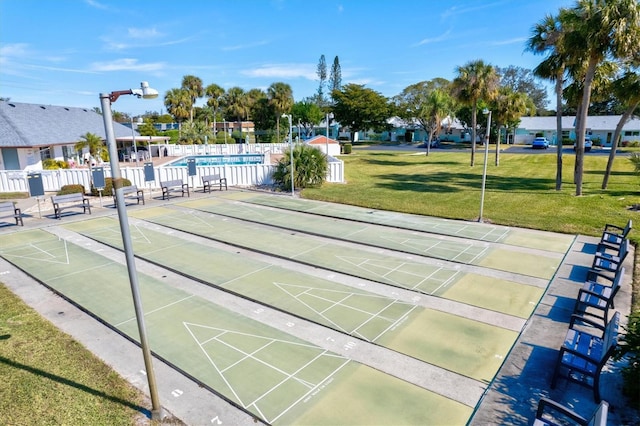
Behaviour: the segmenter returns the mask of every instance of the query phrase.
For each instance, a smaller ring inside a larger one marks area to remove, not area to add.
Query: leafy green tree
[[[499,77],[496,70],[492,65],[486,64],[481,60],[477,60],[466,63],[466,65],[457,67],[456,71],[457,75],[452,84],[452,91],[453,95],[461,104],[470,106],[472,111],[472,119],[471,127],[472,131],[471,152],[471,166],[473,166],[475,161],[477,121],[477,116],[478,104],[480,100],[489,102],[495,98],[499,84]]]
[[[93,133],[87,132],[86,134],[82,135],[80,141],[76,142],[74,148],[77,152],[82,153],[86,147],[89,153],[92,158],[100,158],[104,160],[108,160],[108,153],[105,148],[105,146],[101,137]]]
[[[499,166],[500,146],[500,131],[501,125],[505,125],[506,129],[515,128],[519,125],[521,117],[526,114],[531,115],[535,114],[536,108],[534,103],[525,92],[514,91],[511,87],[503,86],[498,90],[498,94],[491,106],[492,114],[494,125],[498,130],[498,136],[496,146],[495,166]]]
[[[294,103],[291,111],[293,122],[298,123],[299,122],[304,130],[304,134],[308,136],[313,128],[320,123],[325,116],[320,108],[316,103],[304,101]]]
[[[224,105],[224,110],[229,122],[230,121],[242,121],[249,114],[248,104],[245,91],[239,87],[233,87],[228,89],[223,98],[222,104]]]
[[[326,178],[328,164],[326,155],[316,148],[305,144],[301,144],[294,147],[293,154],[293,159],[294,187],[300,189],[308,187],[314,187],[321,186]],[[274,183],[283,189],[291,190],[291,150],[286,150],[281,158],[276,165],[273,175]]]
[[[581,55],[581,59],[586,65],[583,77],[583,92],[582,101],[576,117],[576,171],[575,175],[576,195],[582,195],[582,182],[584,163],[584,143],[586,131],[586,119],[588,114],[596,69],[599,64],[607,58],[622,62],[629,61],[640,64],[640,5],[637,0],[579,0],[569,16],[569,25],[573,42],[571,46],[576,48]]]
[[[320,107],[324,106],[324,88],[326,83],[327,75],[327,66],[324,53],[322,54],[319,60],[316,73],[318,77],[319,81],[319,86],[317,92],[317,100]]]
[[[202,80],[198,77],[191,75],[185,75],[182,80],[182,84],[181,88],[188,93],[189,99],[190,122],[193,123],[194,113],[194,107],[197,99],[204,96],[204,91],[203,84]]]
[[[335,102],[333,109],[336,120],[351,130],[351,141],[353,141],[356,132],[370,128],[376,129],[382,129],[386,128],[386,120],[389,118],[390,106],[388,99],[379,93],[362,85],[352,84],[347,84],[340,90],[336,90],[331,94]]]
[[[531,36],[527,41],[527,49],[535,54],[547,55],[545,59],[533,70],[534,74],[554,82],[554,91],[556,98],[556,182],[555,189],[559,192],[562,188],[563,161],[562,156],[562,131],[563,89],[567,64],[570,60],[571,48],[566,40],[568,29],[566,28],[567,16],[570,12],[566,9],[560,9],[558,16],[548,15],[533,27]]]
[[[190,100],[188,92],[182,89],[175,88],[168,91],[165,95],[164,104],[168,111],[178,123],[180,131],[181,129],[182,122],[189,117],[190,111]]]
[[[276,114],[277,141],[280,142],[280,119],[281,115],[288,112],[294,104],[293,93],[290,85],[280,82],[272,83],[267,90],[267,96]]]
[[[331,69],[330,73],[329,82],[329,92],[330,96],[335,90],[340,90],[342,86],[342,81],[341,68],[338,56],[335,56]]]
[[[214,132],[217,128],[216,123],[220,119],[219,114],[222,105],[222,101],[225,91],[222,87],[216,84],[211,84],[205,87],[205,96],[207,99],[206,103],[213,111],[213,122]]]
[[[276,126],[276,114],[273,106],[266,97],[258,99],[254,105],[251,113],[256,130],[261,130],[261,132],[256,132],[256,142],[272,142],[273,132]]]
[[[537,111],[544,110],[547,104],[547,91],[533,71],[525,68],[514,66],[509,66],[505,68],[497,68],[497,71],[500,76],[500,87],[509,87],[514,92],[525,93],[534,105]]]

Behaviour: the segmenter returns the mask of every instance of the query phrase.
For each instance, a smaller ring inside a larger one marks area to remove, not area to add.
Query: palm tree
[[[107,158],[102,158],[104,145],[101,137],[92,133],[88,132],[81,136],[81,140],[74,145],[74,149],[78,152],[83,153],[81,152],[87,147],[91,158],[98,158],[105,159]],[[91,161],[89,161],[89,167],[91,167]]]
[[[477,121],[477,114],[478,102],[481,100],[488,102],[495,98],[499,84],[499,77],[494,67],[481,60],[474,60],[456,69],[457,76],[452,83],[452,92],[459,102],[472,108],[472,137],[471,166],[473,166],[475,161]]]
[[[584,144],[586,129],[586,122],[597,65],[607,58],[612,58],[618,61],[640,61],[640,4],[635,0],[579,0],[569,16],[570,33],[573,39],[571,46],[577,46],[586,65],[583,80],[583,90],[582,101],[577,113],[576,126],[576,195],[582,195],[582,185],[584,154]]]
[[[293,94],[291,86],[285,83],[279,82],[271,84],[267,90],[267,96],[276,113],[276,123],[277,139],[281,143],[279,129],[280,131],[280,116],[290,110],[294,103]]]
[[[602,189],[606,189],[615,158],[616,152],[622,129],[626,123],[640,104],[640,76],[637,72],[627,71],[624,75],[612,84],[612,89],[614,94],[626,108],[619,121],[616,127],[613,137],[612,145],[602,184]]]
[[[428,94],[422,107],[419,116],[426,118],[426,123],[422,124],[429,130],[429,135],[427,143],[427,156],[430,152],[431,142],[433,136],[440,133],[443,121],[445,117],[450,116],[453,112],[454,101],[446,90],[438,88],[432,91]]]
[[[172,115],[179,125],[179,133],[181,133],[181,124],[184,119],[189,117],[190,111],[190,100],[189,95],[185,90],[175,88],[168,91],[165,95],[164,104],[167,109],[168,113]]]
[[[526,93],[521,92],[517,92],[508,87],[503,86],[499,90],[499,92],[495,100],[495,104],[491,108],[495,126],[498,130],[498,136],[496,146],[495,166],[499,166],[500,142],[500,130],[502,124],[507,128],[512,127],[517,127],[522,116],[526,114],[533,115],[535,112],[535,106],[533,102]]]
[[[205,89],[205,95],[207,98],[207,105],[212,108],[213,112],[213,123],[214,136],[217,132],[216,119],[221,106],[221,101],[226,91],[220,86],[216,84],[209,84]]]
[[[190,122],[193,123],[194,109],[195,103],[197,99],[204,96],[203,82],[200,78],[192,75],[185,75],[182,80],[182,84],[181,88],[187,92],[190,100],[189,111],[190,109]]]
[[[567,49],[565,45],[565,30],[563,23],[568,12],[566,9],[561,9],[557,16],[548,15],[541,21],[533,27],[531,36],[527,42],[527,49],[535,54],[548,54],[547,58],[534,69],[534,74],[542,78],[548,79],[555,83],[556,107],[556,154],[557,158],[556,179],[556,190],[560,191],[562,187],[562,170],[563,166],[562,151],[562,105],[563,89],[567,58]]]

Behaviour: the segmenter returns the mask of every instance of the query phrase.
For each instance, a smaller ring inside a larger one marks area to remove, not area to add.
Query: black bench
[[[214,175],[210,175],[202,176],[203,192],[211,192],[212,184],[219,184],[219,189],[222,190],[224,184],[224,189],[228,191],[227,183],[227,179],[224,177],[222,177],[218,174]]]
[[[608,246],[612,248],[619,248],[622,243],[628,236],[632,228],[632,221],[630,218],[624,228],[616,225],[610,224],[606,224],[599,244],[600,245]]]
[[[572,410],[554,401],[547,398],[541,398],[539,402],[533,426],[540,426],[564,424],[566,420],[570,420],[569,424],[576,424],[582,426],[607,426],[607,422],[609,406],[608,402],[604,400],[600,402],[592,416],[588,419],[581,416]]]
[[[186,193],[188,197],[190,196],[188,184],[182,182],[184,181],[177,179],[179,180],[172,180],[164,182],[161,182],[162,194],[162,199],[164,200],[170,198],[170,194],[174,192],[180,192],[182,197]]]
[[[23,222],[21,210],[15,206],[14,202],[0,202],[0,218],[10,218],[14,219],[17,225],[23,226]]]
[[[630,248],[630,244],[628,239],[624,239],[618,250],[607,247],[596,252],[593,263],[592,268],[615,273],[621,268]],[[606,251],[610,248],[614,252],[612,253]]]
[[[136,185],[130,185],[132,186],[127,186],[120,188],[122,189],[123,197],[125,201],[125,205],[127,199],[132,200],[136,200],[137,204],[139,204],[141,200],[144,206],[145,202],[143,189],[138,189]],[[112,194],[114,198],[114,203],[116,202],[115,193],[115,188],[112,188]]]
[[[625,273],[625,268],[621,267],[616,273],[614,277],[606,275],[599,271],[593,270],[589,270],[586,281],[583,286],[579,291],[574,308],[574,314],[592,316],[601,320],[603,325],[606,326],[608,322],[609,310],[615,308],[614,303],[614,299],[619,289]]]
[[[595,402],[599,403],[601,399],[599,389],[600,376],[602,369],[613,354],[617,344],[620,313],[616,312],[613,317],[605,327],[587,318],[575,315],[572,316],[569,329],[564,342],[560,350],[552,380],[551,389],[555,388],[558,380],[562,377],[571,382],[593,389]],[[587,325],[585,328],[577,329],[575,325]]]
[[[53,205],[55,217],[60,220],[62,211],[69,208],[82,208],[84,213],[88,212],[91,215],[91,211],[89,201],[82,193],[72,193],[74,194],[56,195],[52,196],[51,198]]]

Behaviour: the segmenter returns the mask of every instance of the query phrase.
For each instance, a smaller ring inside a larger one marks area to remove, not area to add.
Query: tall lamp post
[[[329,155],[329,121],[334,117],[333,113],[329,113],[327,114],[326,115],[326,141],[326,152],[327,158]]]
[[[485,109],[483,111],[484,114],[488,114],[487,119],[487,124],[485,140],[485,147],[484,160],[482,180],[481,191],[481,195],[480,210],[479,215],[478,222],[483,222],[483,211],[485,194],[486,178],[487,171],[488,153],[488,149],[490,133],[491,117],[491,110]]]
[[[135,158],[136,158],[136,167],[140,166],[139,165],[138,161],[139,163],[137,148],[136,138],[134,128],[134,121],[132,116],[131,118],[132,139],[132,140]],[[143,123],[143,119],[139,116],[135,122],[139,125]]]
[[[150,392],[152,404],[151,414],[152,420],[160,420],[162,417],[151,354],[148,343],[140,294],[133,250],[121,180],[121,176],[113,127],[111,104],[117,100],[120,95],[133,95],[139,98],[152,99],[158,97],[158,92],[154,89],[150,88],[147,82],[141,82],[141,89],[132,89],[112,92],[108,94],[104,93],[99,94],[102,110],[107,144],[110,157],[111,171],[114,184],[116,202],[126,261],[140,340]]]
[[[294,157],[293,153],[292,130],[292,116],[289,114],[282,114],[282,118],[288,118],[289,122],[289,136],[290,152],[290,156],[291,182],[291,195],[294,196]]]

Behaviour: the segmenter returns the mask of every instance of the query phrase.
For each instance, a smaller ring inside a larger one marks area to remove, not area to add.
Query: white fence
[[[154,166],[154,180],[146,182],[144,167],[121,167],[121,176],[141,188],[159,189],[162,181],[180,179],[195,187],[201,186],[201,176],[213,174],[218,174],[226,178],[229,186],[247,187],[261,185],[268,185],[273,183],[272,174],[276,166],[269,164],[249,164],[241,165],[196,166],[196,176],[188,176],[188,169],[184,166]],[[59,191],[64,185],[77,184],[83,185],[88,193],[91,189],[91,171],[87,168],[45,170],[30,173],[41,173],[44,190],[48,192]],[[288,144],[244,144],[240,145],[230,144],[228,145],[199,145],[197,152],[189,152],[185,147],[195,147],[193,146],[178,145],[174,151],[170,151],[168,155],[198,155],[200,150],[207,149],[210,155],[218,155],[213,150],[219,150],[219,154],[264,153],[280,153]],[[0,170],[0,192],[29,192],[27,171],[8,171]],[[327,182],[338,183],[344,183],[344,163],[340,160],[330,156],[326,179]],[[108,164],[104,165],[105,177],[111,177],[111,170]],[[238,149],[244,145],[243,152]],[[182,149],[186,152],[178,154]],[[248,147],[254,149],[249,152]]]

